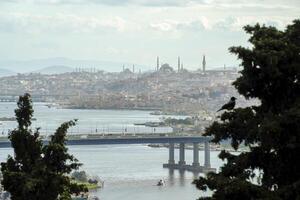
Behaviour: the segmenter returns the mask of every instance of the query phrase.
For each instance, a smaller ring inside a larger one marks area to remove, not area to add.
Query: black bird
[[[236,101],[235,103],[236,98],[235,97],[231,97],[230,101],[221,107],[217,112],[221,111],[222,110],[231,110],[235,107]]]

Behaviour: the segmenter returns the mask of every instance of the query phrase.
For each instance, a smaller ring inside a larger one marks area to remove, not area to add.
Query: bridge
[[[124,136],[118,135],[114,136],[110,135],[108,136],[103,136],[96,138],[82,138],[84,137],[70,139],[67,141],[67,145],[105,145],[128,144],[168,144],[169,148],[169,158],[167,163],[163,164],[164,169],[165,168],[183,170],[205,173],[210,172],[214,172],[217,170],[211,167],[210,160],[210,147],[209,143],[212,137],[196,136],[157,136],[153,135],[149,136],[144,135],[144,136],[139,135],[137,136]],[[189,165],[185,160],[185,144],[193,144],[193,163]],[[204,142],[204,164],[200,166],[199,159],[199,144]],[[179,144],[179,161],[175,163],[175,144]],[[6,148],[10,147],[10,141],[0,141],[0,148]],[[47,143],[47,140],[44,140],[44,143]]]

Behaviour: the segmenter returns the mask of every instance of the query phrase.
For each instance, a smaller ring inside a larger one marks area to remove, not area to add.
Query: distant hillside
[[[96,68],[98,70],[102,70],[112,72],[119,72],[123,70],[123,67],[132,69],[133,63],[135,66],[135,68],[137,72],[138,72],[140,68],[143,72],[148,70],[152,68],[151,67],[134,63],[122,62],[112,61],[90,60],[79,60],[64,58],[48,58],[48,59],[26,60],[22,61],[6,60],[8,61],[2,60],[0,60],[0,68],[7,68],[12,69],[17,72],[20,73],[27,73],[40,71],[42,69],[47,66],[69,66],[75,68],[81,68],[85,70],[88,70],[92,68]]]
[[[60,74],[69,72],[73,72],[74,70],[74,68],[66,66],[60,65],[56,65],[58,66],[51,66],[38,70],[32,72],[34,73],[49,74]]]
[[[2,77],[16,75],[16,73],[10,70],[4,69],[0,69],[0,77]]]

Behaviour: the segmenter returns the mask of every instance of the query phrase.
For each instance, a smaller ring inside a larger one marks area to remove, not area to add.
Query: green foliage
[[[193,119],[188,117],[184,119],[178,119],[167,117],[169,118],[164,119],[164,123],[168,125],[179,125],[177,124],[184,125],[194,125],[194,121]]]
[[[206,135],[214,136],[213,142],[219,143],[221,140],[230,139],[232,145],[236,150],[243,142],[251,151],[235,155],[222,150],[219,157],[227,162],[218,174],[211,173],[205,178],[200,178],[194,182],[198,189],[204,191],[208,189],[214,192],[212,196],[199,199],[235,200],[240,199],[246,200],[259,199],[282,199],[287,200],[300,199],[300,164],[299,159],[300,143],[300,21],[296,19],[293,24],[288,26],[283,32],[273,27],[267,27],[258,25],[245,27],[245,31],[251,35],[249,41],[253,48],[231,47],[230,51],[238,56],[242,61],[243,69],[240,76],[233,84],[240,93],[247,98],[256,98],[261,101],[261,105],[244,108],[237,108],[230,112],[224,112],[219,119],[206,129]]]
[[[11,199],[14,200],[58,200],[56,199],[64,200],[71,199],[71,194],[87,190],[84,186],[73,183],[68,175],[72,170],[77,169],[80,165],[76,159],[72,155],[68,154],[68,150],[65,145],[66,139],[66,135],[68,128],[75,125],[76,121],[70,121],[62,124],[56,131],[47,145],[44,145],[39,137],[39,131],[38,129],[33,132],[30,127],[33,114],[31,98],[29,94],[19,97],[18,107],[15,111],[18,124],[18,127],[12,131],[9,136],[14,152],[14,156],[9,156],[7,162],[1,163],[1,170],[3,174],[2,184],[5,190],[11,193]]]
[[[85,171],[76,171],[72,173],[71,177],[73,178],[77,181],[84,182],[88,182],[88,177]]]

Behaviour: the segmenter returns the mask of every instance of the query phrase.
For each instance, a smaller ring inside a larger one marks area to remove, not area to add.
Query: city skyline
[[[43,1],[37,0],[2,0],[0,4],[0,40],[0,61],[4,62],[8,60],[15,61],[42,59],[62,57],[80,60],[90,60],[111,61],[121,63],[131,63],[143,65],[155,69],[157,55],[161,58],[161,63],[168,63],[177,69],[177,59],[179,55],[181,60],[191,71],[202,67],[202,55],[206,55],[206,68],[229,66],[238,66],[240,62],[227,51],[229,47],[235,45],[250,46],[247,42],[248,35],[243,32],[242,27],[247,24],[263,23],[267,25],[271,25],[281,29],[298,17],[300,2],[295,0],[285,1],[281,0],[273,1],[267,0],[263,1],[255,0],[250,3],[246,1],[228,0],[157,0],[153,1],[147,0],[138,1],[132,0],[121,1],[93,0],[47,0]]]

